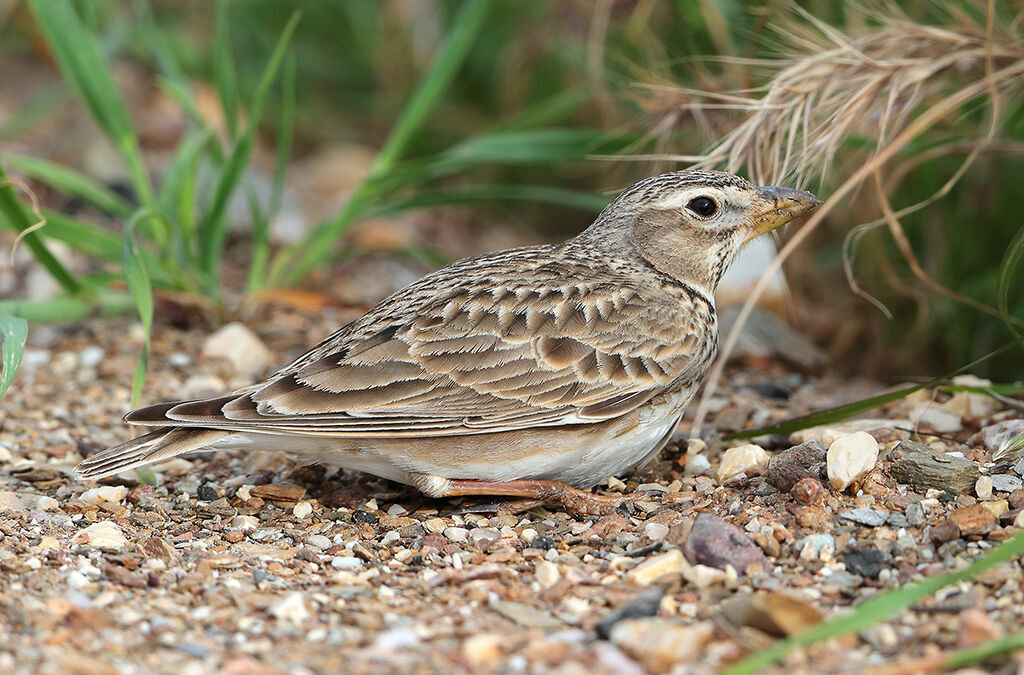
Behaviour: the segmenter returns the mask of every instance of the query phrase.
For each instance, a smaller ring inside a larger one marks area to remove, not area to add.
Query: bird
[[[648,462],[666,445],[717,354],[718,333],[714,289],[744,243],[810,213],[821,201],[811,193],[787,187],[758,186],[735,174],[706,170],[682,170],[650,177],[622,191],[582,233],[562,243],[515,248],[459,260],[402,288],[263,381],[216,398],[159,403],[131,411],[124,418],[125,423],[157,429],[88,457],[75,468],[80,479],[98,479],[186,453],[228,450],[278,450],[306,463],[356,470],[409,485],[431,498],[488,495],[556,505],[579,514],[611,513],[624,500],[591,492],[593,486]]]

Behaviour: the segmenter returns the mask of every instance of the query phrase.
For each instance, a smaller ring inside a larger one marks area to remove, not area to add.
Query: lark
[[[789,188],[755,186],[739,176],[720,172],[689,170],[650,177],[623,191],[583,233],[561,244],[517,248],[460,260],[399,290],[264,381],[218,398],[161,403],[132,411],[124,419],[128,423],[157,429],[86,459],[76,467],[81,479],[99,478],[193,451],[280,450],[303,462],[357,470],[410,485],[432,498],[493,494],[561,504],[575,513],[604,513],[622,500],[589,492],[590,487],[652,459],[668,441],[716,356],[718,336],[714,289],[745,242],[810,213],[820,202],[813,194]]]

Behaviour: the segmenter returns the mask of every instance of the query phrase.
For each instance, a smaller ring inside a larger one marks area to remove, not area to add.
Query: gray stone
[[[876,509],[866,508],[856,508],[841,513],[836,517],[870,527],[875,527],[885,524],[887,517],[887,513]]]

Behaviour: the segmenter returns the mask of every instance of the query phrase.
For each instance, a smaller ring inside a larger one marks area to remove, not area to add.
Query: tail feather
[[[119,473],[129,469],[171,458],[178,455],[199,449],[231,435],[231,431],[201,428],[174,428],[157,430],[100,452],[82,461],[75,469],[81,479],[96,479]]]

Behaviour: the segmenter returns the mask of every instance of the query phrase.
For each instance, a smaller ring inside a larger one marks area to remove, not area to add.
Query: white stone
[[[127,545],[128,541],[124,533],[118,525],[111,521],[99,521],[78,532],[72,539],[72,544],[78,546],[87,546],[101,548],[119,549]]]
[[[128,493],[127,487],[123,486],[104,486],[87,490],[79,496],[79,500],[83,502],[94,506],[98,506],[102,503],[119,504],[124,500]]]
[[[259,525],[259,521],[256,517],[248,515],[240,515],[233,517],[229,524],[230,528],[244,531],[256,529]]]
[[[528,527],[523,529],[519,536],[521,540],[528,544],[532,544],[533,540],[538,536],[538,532],[534,529]]]
[[[339,570],[352,571],[363,567],[363,561],[360,559],[353,556],[339,556],[333,558],[331,562],[332,567]]]
[[[867,474],[874,468],[878,458],[879,448],[877,441],[869,434],[863,431],[859,431],[839,437],[830,445],[827,452],[826,463],[827,474],[832,487],[838,491],[843,491],[855,480]]]
[[[560,579],[561,575],[558,566],[552,562],[544,560],[539,560],[536,565],[535,570],[536,579],[542,588],[549,588],[555,585]]]
[[[673,575],[682,575],[690,566],[679,549],[673,549],[668,552],[652,556],[627,572],[624,576],[626,582],[639,586],[648,586],[663,577]]]
[[[762,474],[767,467],[769,459],[768,453],[758,445],[749,444],[728,449],[723,453],[717,474],[719,482],[723,483],[741,476],[741,474],[749,477]]]
[[[976,481],[975,488],[975,492],[978,498],[984,500],[990,500],[993,496],[993,482],[991,477],[987,476],[982,476]]]
[[[860,431],[868,432],[875,429],[890,428],[906,428],[914,425],[907,419],[857,419],[809,428],[793,432],[789,437],[790,442],[796,445],[812,440],[818,440],[826,448],[832,445],[838,438]]]
[[[610,640],[627,654],[638,661],[650,672],[686,672],[686,665],[700,659],[704,646],[711,640],[716,626],[709,621],[689,625],[680,620],[651,617],[622,620],[613,626],[610,633]]]
[[[36,508],[43,511],[53,511],[59,509],[59,504],[57,500],[48,496],[40,496],[36,503]]]
[[[223,358],[231,363],[237,373],[251,377],[256,377],[262,374],[270,362],[271,353],[257,335],[241,323],[233,322],[223,327],[207,338],[202,349],[202,355],[207,358]]]
[[[296,624],[301,624],[310,618],[310,613],[307,607],[302,593],[296,591],[289,593],[273,603],[268,608],[267,612],[278,620],[284,622]]]
[[[293,508],[293,515],[297,518],[302,519],[306,518],[312,514],[313,508],[311,504],[307,501],[299,501]]]
[[[730,564],[725,571],[712,567],[698,564],[689,567],[683,571],[683,577],[689,582],[702,589],[718,584],[725,584],[736,579],[737,574]]]
[[[1000,492],[1011,492],[1024,487],[1024,481],[1017,477],[1011,474],[996,474],[991,477],[994,489]]]
[[[0,462],[8,462],[12,460],[13,456],[9,449],[0,444]]]
[[[480,633],[469,637],[463,642],[461,650],[464,657],[472,666],[479,667],[500,657],[502,653],[502,644],[508,642],[504,636],[493,633]]]
[[[424,528],[429,532],[436,534],[443,533],[447,526],[447,522],[441,518],[431,518],[421,523]]]
[[[644,533],[646,537],[652,541],[663,541],[667,535],[669,530],[668,526],[661,523],[646,523],[644,527]]]
[[[91,345],[84,348],[79,355],[79,364],[81,368],[89,369],[97,367],[104,359],[106,355],[104,349],[97,345]]]
[[[213,397],[223,394],[227,386],[222,379],[213,375],[201,373],[196,373],[188,377],[180,389],[180,395],[182,399],[197,399]]]
[[[696,476],[705,474],[710,468],[710,462],[704,454],[688,454],[686,464],[684,468],[685,475]]]
[[[385,546],[389,546],[394,543],[399,541],[401,537],[397,530],[390,530],[381,538],[380,543]]]
[[[937,404],[929,402],[916,405],[907,416],[917,425],[925,426],[939,433],[950,433],[959,431],[962,427],[960,414],[947,411]]]
[[[442,531],[445,537],[454,542],[464,542],[468,538],[469,530],[461,527],[447,527]]]

